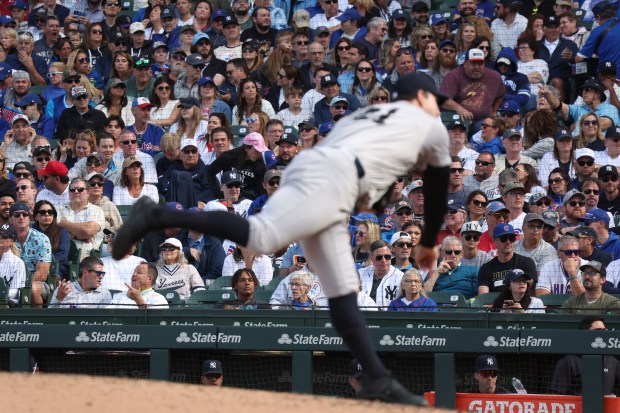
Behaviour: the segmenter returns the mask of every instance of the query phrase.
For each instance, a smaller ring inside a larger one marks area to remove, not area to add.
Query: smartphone
[[[304,256],[296,255],[293,258],[294,263],[295,265],[300,264],[306,264],[307,261],[305,257]]]
[[[512,300],[505,300],[504,303],[505,305],[510,306],[514,306],[514,301]]]
[[[218,89],[218,92],[223,95],[224,95],[228,94],[228,90]]]

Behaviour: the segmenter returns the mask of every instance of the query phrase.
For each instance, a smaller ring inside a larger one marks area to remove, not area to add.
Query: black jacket
[[[56,139],[62,139],[66,137],[71,129],[75,130],[79,132],[89,129],[98,132],[104,130],[106,119],[104,113],[89,106],[88,112],[80,115],[74,105],[73,107],[64,110],[61,115],[56,130]]]
[[[262,185],[263,179],[266,169],[264,162],[260,159],[256,161],[245,160],[240,165],[240,161],[245,155],[243,146],[223,153],[208,167],[208,177],[210,188],[212,188],[216,198],[223,198],[217,178],[217,173],[234,170],[240,174],[242,182],[241,191],[241,199],[246,198],[252,200],[266,192]]]

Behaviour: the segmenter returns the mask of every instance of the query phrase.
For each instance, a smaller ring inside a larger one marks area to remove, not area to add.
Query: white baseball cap
[[[580,148],[575,151],[575,159],[579,159],[582,157],[589,157],[595,160],[595,156],[594,151],[588,148]]]
[[[198,145],[196,140],[194,139],[184,139],[181,141],[180,148],[182,150],[183,150],[187,147],[192,146],[196,148],[198,148]]]
[[[391,246],[399,240],[404,238],[411,241],[412,239],[410,235],[407,232],[399,231],[395,233],[394,233],[391,238],[390,241],[390,246]]]
[[[167,238],[163,243],[159,245],[160,248],[167,244],[172,245],[179,249],[182,249],[182,246],[181,241],[175,238]]]
[[[482,229],[481,225],[477,222],[468,222],[464,223],[461,229],[461,233],[470,232],[474,232],[482,234]]]
[[[145,32],[145,27],[143,23],[141,22],[135,22],[130,25],[129,30],[130,34],[133,34],[140,31]]]

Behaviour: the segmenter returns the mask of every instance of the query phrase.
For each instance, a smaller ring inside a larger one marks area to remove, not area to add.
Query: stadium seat
[[[116,205],[117,208],[120,214],[123,221],[124,222],[129,215],[131,211],[132,205]]]
[[[70,247],[68,259],[69,262],[80,262],[81,249],[77,248],[77,247],[76,243],[72,240],[70,242]]]
[[[572,11],[578,19],[579,21],[583,21],[584,16],[585,18],[586,10],[580,9],[573,9]]]
[[[594,23],[594,21],[582,21],[581,24],[586,30],[591,31]]]
[[[161,290],[156,290],[156,293],[157,292],[165,297],[168,302],[168,303],[171,308],[176,307],[180,307],[183,303],[179,295],[175,290],[171,289],[165,289]]]
[[[4,278],[0,278],[0,307],[8,307],[8,301],[9,289]]]
[[[45,85],[34,85],[30,87],[29,93],[40,95],[45,91],[46,87]]]
[[[109,289],[111,290],[109,290],[112,296],[114,296],[116,294],[121,292],[121,290]]]
[[[232,127],[233,143],[235,147],[239,146],[242,140],[249,132],[249,130],[247,126],[243,125],[233,125]]]
[[[274,276],[270,282],[265,286],[265,290],[273,292],[277,288],[280,283],[285,277],[280,276],[278,275],[276,276],[274,272]]]
[[[495,299],[495,298],[500,294],[496,292],[493,292],[489,293],[481,294],[477,296],[471,301],[470,306],[473,308],[484,308],[491,305]]]
[[[32,285],[33,278],[34,276],[32,272],[26,270],[26,278],[25,287],[20,289],[20,307],[30,307],[31,303]]]
[[[234,291],[230,290],[203,290],[192,293],[185,301],[185,306],[212,305],[223,300],[228,300],[235,299],[236,295]]]
[[[230,276],[223,276],[218,278],[209,286],[209,290],[219,290],[226,289],[230,290],[232,289],[231,284],[232,277]]]
[[[254,292],[254,297],[256,300],[268,302],[271,297],[272,293],[273,295],[273,290],[258,290]]]
[[[463,295],[461,294],[444,291],[439,291],[435,292],[431,292],[427,293],[427,296],[435,301],[438,305],[440,311],[457,311],[462,310],[469,307],[467,301]]]
[[[560,308],[565,301],[573,295],[570,294],[547,294],[537,297],[540,298],[545,306],[549,308]]]

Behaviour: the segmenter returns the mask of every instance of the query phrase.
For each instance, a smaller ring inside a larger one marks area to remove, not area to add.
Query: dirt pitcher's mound
[[[228,388],[216,388],[160,381],[73,375],[43,374],[33,375],[21,373],[0,373],[0,386],[3,406],[13,411],[24,412],[60,411],[64,413],[85,412],[126,413],[146,412],[150,413],[191,412],[207,411],[212,413],[249,411],[256,413],[291,412],[300,413],[340,413],[344,412],[367,413],[375,413],[389,410],[390,413],[420,413],[439,412],[440,410],[424,408],[381,404],[377,402],[361,401],[318,396]]]

